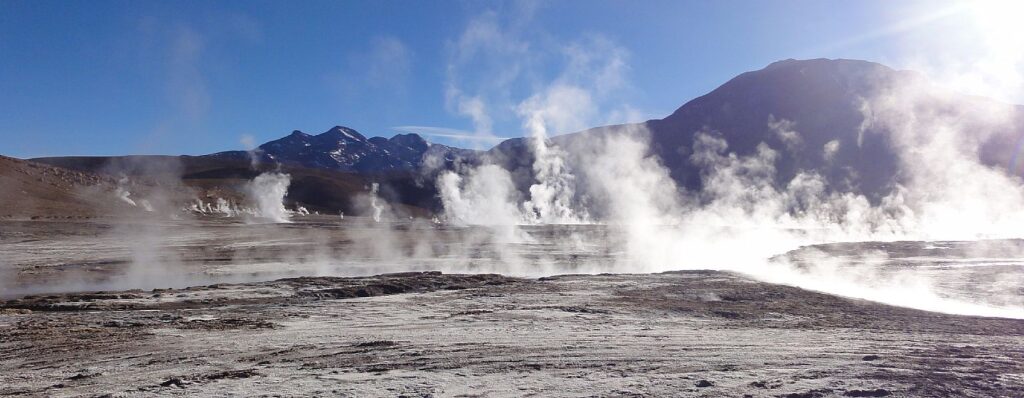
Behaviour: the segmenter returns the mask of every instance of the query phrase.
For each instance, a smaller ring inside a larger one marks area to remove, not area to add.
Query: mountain
[[[801,172],[814,172],[828,179],[829,189],[862,193],[877,202],[904,178],[904,166],[887,126],[866,124],[865,101],[900,87],[930,85],[922,75],[866,61],[837,59],[790,60],[775,62],[762,69],[741,74],[707,94],[691,100],[666,117],[635,124],[606,126],[550,138],[552,143],[566,149],[571,155],[603,135],[647,131],[651,155],[657,155],[678,185],[694,192],[702,188],[702,171],[691,157],[699,133],[726,140],[729,152],[741,157],[755,155],[762,142],[775,150],[775,184],[784,186]],[[220,184],[235,186],[263,171],[280,168],[294,174],[288,199],[322,211],[350,210],[353,196],[366,191],[369,184],[378,182],[387,201],[426,211],[437,211],[441,208],[433,180],[438,170],[453,169],[457,163],[477,164],[487,159],[509,169],[518,188],[525,192],[533,182],[533,157],[526,138],[508,139],[485,153],[430,143],[415,134],[367,138],[352,128],[338,126],[315,136],[298,131],[263,144],[253,151],[231,151],[202,156],[154,157],[41,158],[32,160],[71,169],[110,175],[153,175],[162,173],[208,190]],[[1014,161],[1024,129],[1024,107],[994,103],[990,100],[958,94],[927,91],[927,98],[891,98],[894,103],[915,101],[913,112],[925,116],[946,115],[955,119],[959,109],[985,105],[987,109],[1004,109],[1011,123],[1000,126],[978,126],[988,132],[977,153],[984,164],[1005,168]],[[256,167],[249,163],[255,157]]]
[[[417,134],[398,134],[389,139],[381,137],[367,138],[354,129],[341,126],[336,126],[325,132],[317,135],[310,135],[297,130],[286,136],[260,145],[257,150],[252,152],[262,162],[296,165],[305,167],[364,173],[373,173],[400,170],[408,171],[417,170],[423,166],[426,155],[435,156],[440,160],[450,163],[461,157],[473,157],[474,151],[467,150],[429,143]],[[250,153],[241,151],[229,151],[208,156],[231,158],[248,158]]]
[[[889,133],[878,127],[869,126],[862,130],[865,120],[864,101],[894,88],[909,85],[927,85],[926,78],[914,72],[894,70],[881,64],[858,60],[832,59],[790,60],[773,63],[762,69],[741,74],[707,94],[689,101],[665,118],[629,125],[606,126],[551,138],[552,142],[564,148],[580,147],[599,135],[644,130],[649,132],[651,153],[658,156],[680,186],[693,190],[701,189],[701,170],[690,160],[696,135],[703,132],[725,139],[729,150],[740,156],[752,156],[762,142],[777,151],[777,183],[783,185],[801,171],[815,171],[833,182],[846,182],[842,189],[866,194],[872,200],[884,195],[901,176],[901,166]],[[992,133],[980,150],[981,161],[989,165],[1005,167],[1014,156],[1017,140],[1024,132],[1024,106],[1001,105],[1012,115],[1013,122]],[[504,141],[487,153],[512,172],[516,176],[529,176],[532,160],[527,139],[518,138]],[[979,103],[990,104],[990,100],[952,93],[929,99],[928,108],[917,110],[923,114],[948,113],[953,109]],[[799,134],[800,142],[794,149],[772,125],[784,124]],[[826,156],[824,148],[831,142],[836,151]],[[517,182],[521,188],[530,181],[521,177]]]

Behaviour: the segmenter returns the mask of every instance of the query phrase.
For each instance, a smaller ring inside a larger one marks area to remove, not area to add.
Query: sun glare
[[[1024,15],[1024,1],[1012,0],[974,0],[964,2],[954,8],[961,19],[963,31],[945,31],[934,39],[958,49],[962,55],[961,59],[943,61],[939,66],[931,65],[933,71],[946,86],[965,92],[997,98],[1006,101],[1017,101],[1024,93],[1024,25],[1019,18]],[[969,38],[965,48],[958,47],[957,40],[949,40],[957,35],[961,38]]]
[[[1024,13],[1024,1],[1008,0],[980,0],[972,3],[971,12],[979,31],[983,34],[988,43],[997,49],[1019,53],[1024,51],[1020,46],[1024,41],[1024,23],[1020,20]]]

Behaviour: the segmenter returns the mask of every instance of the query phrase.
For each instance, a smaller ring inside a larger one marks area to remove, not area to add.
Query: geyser
[[[878,262],[851,262],[819,253],[816,263],[832,265],[810,267],[777,257],[800,247],[831,242],[963,240],[1020,237],[1016,227],[1024,218],[1024,188],[1020,180],[978,160],[979,148],[988,131],[1000,128],[1003,105],[982,103],[967,98],[964,103],[928,84],[917,80],[892,85],[863,100],[864,124],[856,142],[829,141],[812,152],[829,162],[843,146],[859,146],[865,134],[883,134],[900,162],[900,179],[892,181],[889,193],[875,200],[843,187],[857,186],[846,181],[833,181],[813,170],[800,171],[788,181],[781,181],[776,167],[782,157],[805,146],[799,125],[771,114],[764,122],[784,145],[776,149],[762,141],[751,155],[739,155],[731,150],[729,142],[714,130],[699,131],[685,151],[691,166],[700,170],[701,190],[692,192],[678,186],[647,143],[650,133],[640,125],[628,125],[568,143],[564,148],[546,138],[545,117],[551,118],[557,107],[526,111],[534,181],[527,192],[514,191],[510,172],[492,163],[443,174],[437,181],[447,221],[468,225],[534,225],[589,221],[608,225],[622,242],[623,255],[615,257],[612,272],[652,272],[685,269],[715,269],[741,272],[767,281],[927,310],[990,316],[1024,317],[1024,303],[1019,299],[997,298],[998,306],[937,295],[932,278],[916,272],[889,272]],[[580,272],[576,269],[549,269],[541,259],[532,265],[517,263],[523,258],[501,254],[501,258],[516,259],[508,268],[532,274],[547,272]],[[543,237],[546,244],[588,247],[588,236],[572,233]],[[902,287],[913,294],[896,294]]]
[[[288,211],[284,204],[284,199],[287,194],[287,190],[290,183],[290,176],[284,173],[268,172],[259,175],[247,184],[247,189],[251,200],[255,202],[256,207],[257,217],[279,223],[286,223],[290,222]]]

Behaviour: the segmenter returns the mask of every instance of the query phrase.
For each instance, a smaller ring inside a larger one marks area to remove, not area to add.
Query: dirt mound
[[[0,219],[48,219],[89,218],[105,215],[118,211],[132,211],[135,206],[119,199],[116,193],[118,182],[114,178],[86,172],[76,171],[8,157],[0,156],[0,215]]]

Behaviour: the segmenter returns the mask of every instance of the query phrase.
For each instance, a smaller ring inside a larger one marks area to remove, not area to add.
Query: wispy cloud
[[[347,99],[365,101],[368,93],[387,91],[391,94],[400,96],[404,94],[411,75],[413,60],[413,51],[399,38],[391,36],[376,36],[368,41],[367,47],[345,54],[344,62],[340,68],[330,73],[326,79],[334,84]]]
[[[506,137],[490,135],[481,135],[473,131],[462,130],[458,129],[442,127],[422,126],[406,125],[408,126],[398,126],[392,127],[392,130],[402,132],[418,134],[422,136],[437,137],[466,141],[498,142],[513,138],[514,137]]]
[[[136,151],[165,153],[171,147],[177,147],[176,151],[190,152],[204,143],[217,141],[222,138],[209,136],[211,123],[219,114],[218,102],[223,99],[218,91],[225,88],[217,83],[225,75],[245,67],[234,54],[260,44],[263,37],[263,29],[259,20],[247,14],[212,12],[207,17],[190,19],[152,15],[139,16],[129,37],[125,39],[126,46],[122,51],[129,61],[138,63],[153,81],[154,92],[138,92],[140,100],[159,102],[160,112],[150,120],[151,126],[146,133],[135,135],[137,143]],[[146,90],[150,85],[142,85],[139,90]]]
[[[523,73],[536,72],[537,67],[532,66],[540,53],[531,47],[517,27],[523,25],[523,21],[529,19],[529,13],[516,13],[517,17],[503,19],[496,12],[488,11],[472,18],[458,37],[446,44],[448,55],[446,70],[445,103],[448,111],[471,119],[477,134],[491,135],[495,120],[508,120],[516,102],[513,98],[514,87],[529,85]]]
[[[410,74],[412,61],[412,52],[402,41],[395,37],[383,36],[371,39],[371,48],[367,53],[356,56],[352,59],[366,69],[367,82],[374,86],[380,87],[387,86],[400,88],[404,85]]]
[[[446,83],[444,93],[447,112],[470,119],[476,135],[489,136],[496,130],[513,131],[509,124],[518,121],[525,133],[541,128],[548,134],[563,134],[608,122],[631,122],[648,113],[637,109],[626,102],[634,89],[629,80],[629,51],[610,38],[599,34],[586,34],[562,41],[536,24],[533,17],[537,7],[527,6],[523,12],[501,13],[486,11],[471,18],[459,35],[447,43]]]
[[[197,121],[203,118],[209,111],[211,100],[205,78],[200,67],[201,58],[205,47],[205,40],[203,36],[191,27],[178,27],[169,46],[170,54],[170,62],[168,66],[168,89],[170,95],[184,117],[191,121]]]

